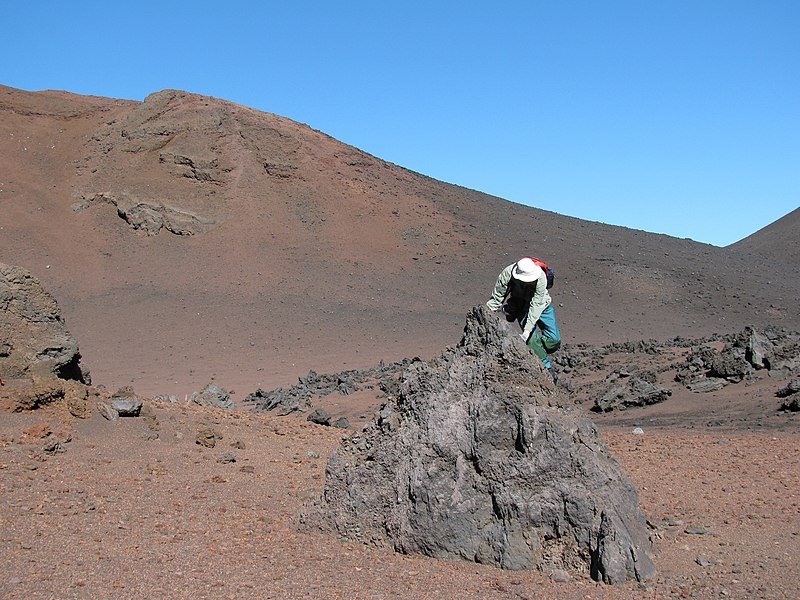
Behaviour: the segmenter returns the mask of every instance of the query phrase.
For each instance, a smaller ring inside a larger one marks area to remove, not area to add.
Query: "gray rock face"
[[[73,205],[74,212],[80,212],[94,205],[110,205],[116,208],[118,216],[127,222],[132,229],[142,231],[149,236],[158,235],[162,230],[166,230],[176,235],[188,236],[203,233],[215,225],[213,221],[189,212],[172,207],[156,201],[144,201],[124,195],[116,196],[103,192],[84,197],[82,201]]]
[[[192,393],[188,402],[204,406],[211,406],[224,409],[233,409],[234,406],[229,393],[216,384],[209,384],[199,392]]]
[[[778,390],[776,394],[778,397],[786,399],[782,402],[781,410],[795,412],[800,411],[800,378],[792,381],[785,387]]]
[[[305,507],[302,521],[355,539],[440,558],[458,558],[513,569],[564,569],[591,573],[593,578],[614,584],[629,579],[647,580],[655,574],[645,518],[639,507],[635,488],[609,453],[591,422],[559,407],[566,399],[553,385],[538,360],[504,321],[480,305],[469,313],[462,341],[430,363],[416,360],[403,372],[399,396],[389,402],[362,435],[350,437],[329,461],[323,497]]]
[[[728,382],[724,379],[715,377],[707,378],[705,377],[691,383],[687,386],[690,391],[701,393],[707,393],[720,390],[726,386]]]
[[[752,368],[745,358],[745,353],[741,347],[734,347],[732,348],[727,348],[720,354],[715,356],[712,360],[707,376],[712,377],[724,378],[733,383],[737,383],[741,381],[751,372]]]
[[[787,397],[795,395],[800,395],[800,379],[792,380],[786,387],[782,388],[777,391],[777,397]]]
[[[88,373],[82,368],[77,343],[67,330],[56,302],[33,275],[23,268],[0,263],[0,378],[29,378],[35,375],[46,376],[50,375],[65,379],[71,379],[90,384]]]
[[[307,418],[307,420],[313,423],[321,425],[329,426],[331,418],[329,414],[323,409],[315,409]]]
[[[111,401],[111,408],[116,411],[120,417],[139,417],[144,403],[138,397],[131,386],[125,386],[112,396]]]
[[[657,386],[653,383],[637,376],[632,376],[622,381],[618,380],[596,399],[592,410],[596,412],[607,412],[612,410],[629,408],[635,406],[644,406],[665,401],[672,394],[670,389]]]
[[[746,328],[744,334],[747,337],[744,343],[745,347],[745,358],[751,365],[757,369],[769,369],[773,358],[774,351],[771,342],[761,333],[751,328]]]
[[[362,370],[348,370],[333,374],[318,374],[311,370],[306,377],[300,378],[297,384],[288,388],[277,388],[268,392],[260,389],[246,396],[243,403],[251,406],[252,411],[273,411],[280,415],[284,415],[297,411],[311,410],[314,397],[323,397],[335,392],[345,396],[359,390],[378,386],[387,393],[395,394],[399,373],[410,363],[408,358],[396,363],[386,364],[381,363],[378,367]]]

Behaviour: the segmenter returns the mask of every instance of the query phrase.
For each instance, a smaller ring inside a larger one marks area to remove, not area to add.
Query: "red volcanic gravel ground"
[[[326,459],[339,443],[343,430],[314,425],[294,416],[280,417],[148,401],[144,417],[107,421],[97,414],[79,421],[57,405],[31,413],[0,413],[0,598],[552,598],[796,598],[800,573],[796,557],[800,533],[800,435],[782,432],[703,432],[649,428],[635,436],[628,427],[604,427],[604,438],[639,490],[641,503],[657,534],[657,579],[644,585],[630,583],[615,589],[581,578],[559,583],[539,572],[511,572],[469,563],[400,555],[303,530],[295,517],[303,502],[321,493]],[[211,449],[197,444],[198,432],[211,428],[217,444]],[[48,455],[43,449],[56,436],[66,451]]]

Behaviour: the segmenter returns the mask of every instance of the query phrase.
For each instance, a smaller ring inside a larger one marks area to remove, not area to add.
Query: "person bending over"
[[[517,321],[522,329],[521,337],[541,360],[556,383],[558,377],[549,359],[548,355],[554,352],[560,347],[561,339],[551,298],[547,288],[547,274],[531,257],[525,257],[506,267],[498,276],[491,297],[486,304],[491,311],[502,309],[508,321]]]

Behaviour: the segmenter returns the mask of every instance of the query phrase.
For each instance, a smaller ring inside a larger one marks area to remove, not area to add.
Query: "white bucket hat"
[[[517,262],[512,271],[512,276],[516,279],[523,282],[531,282],[537,280],[542,274],[542,270],[531,258],[525,257]]]

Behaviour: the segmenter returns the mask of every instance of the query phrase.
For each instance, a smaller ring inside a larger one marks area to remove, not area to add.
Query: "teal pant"
[[[561,339],[553,307],[550,304],[542,313],[537,321],[536,326],[528,340],[527,344],[542,361],[545,367],[549,369],[552,367],[548,355],[555,352],[561,346]],[[520,325],[524,328],[528,318],[524,317],[519,320]]]

